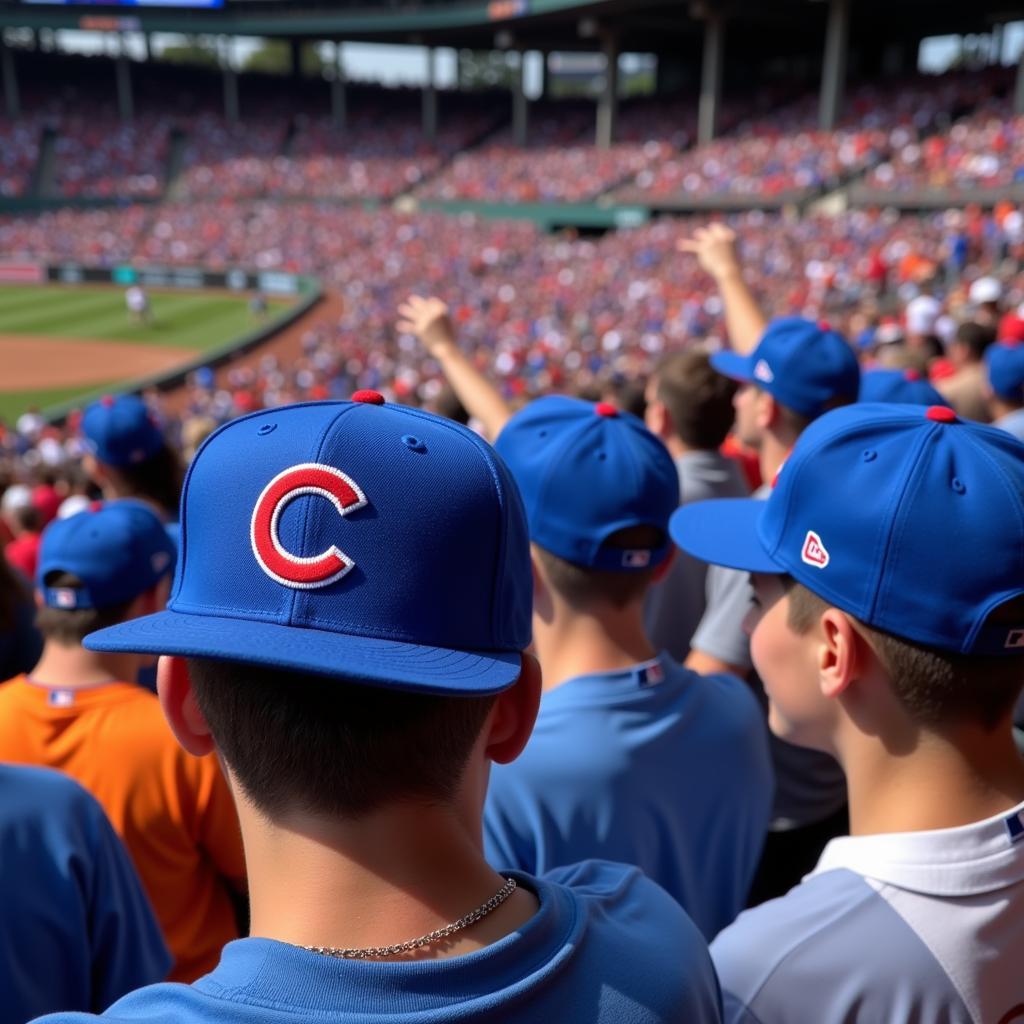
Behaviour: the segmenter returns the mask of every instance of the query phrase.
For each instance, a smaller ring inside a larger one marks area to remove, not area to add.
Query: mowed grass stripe
[[[93,292],[71,293],[56,295],[49,291],[42,294],[36,303],[9,310],[0,310],[0,330],[10,334],[25,333],[49,334],[55,336],[73,335],[76,331],[67,329],[97,311],[110,311],[110,297]]]
[[[123,292],[119,289],[88,288],[74,289],[57,286],[52,288],[0,288],[0,333],[103,340],[194,348],[209,348],[244,334],[259,326],[249,313],[247,296],[187,293],[155,293],[150,296],[154,320],[147,326],[130,318],[125,308]],[[279,312],[288,302],[271,302],[271,313]]]

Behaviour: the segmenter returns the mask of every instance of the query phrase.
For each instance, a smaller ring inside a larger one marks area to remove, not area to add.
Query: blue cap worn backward
[[[138,464],[155,455],[164,445],[164,438],[145,403],[135,395],[106,396],[88,407],[83,416],[81,425],[87,446],[99,461],[117,467]]]
[[[589,568],[619,571],[643,569],[661,562],[671,550],[667,522],[679,503],[678,473],[665,446],[638,418],[607,403],[592,403],[559,395],[536,399],[510,419],[494,444],[509,467],[521,491],[526,508],[531,541],[566,561]],[[604,544],[618,530],[648,525],[663,531],[664,541],[657,546],[625,549]]]
[[[852,402],[857,399],[860,381],[859,364],[853,351],[842,335],[826,326],[799,317],[789,317],[772,320],[754,351],[746,356],[730,351],[717,352],[711,356],[711,365],[722,374],[744,383],[752,383],[771,394],[780,404],[805,417],[816,418],[838,399]]]
[[[1024,445],[1004,431],[960,420],[950,408],[863,403],[829,412],[801,435],[767,501],[725,499],[695,503],[674,514],[672,536],[684,550],[706,561],[753,572],[789,574],[814,593],[867,624],[907,640],[947,651],[982,654],[1024,654],[1024,622],[998,625],[986,622],[995,607],[1024,593]]]
[[[876,402],[923,405],[927,406],[940,405],[949,407],[950,403],[915,369],[897,369],[877,368],[865,371],[862,375],[859,397],[860,402]]]
[[[1024,345],[999,342],[989,346],[986,350],[985,357],[989,383],[992,390],[997,396],[1007,401],[1017,403],[1024,402]]]
[[[175,567],[175,547],[159,517],[145,504],[131,500],[120,500],[108,503],[101,503],[67,518],[54,520],[43,533],[37,568],[37,585],[46,606],[64,610],[92,608],[101,609],[129,602],[151,588]],[[71,574],[81,580],[81,587],[47,585],[47,577],[56,572]]]
[[[205,440],[190,466],[183,489],[179,565],[166,611],[91,634],[85,646],[98,651],[131,651],[235,660],[413,690],[443,693],[492,694],[512,684],[520,674],[520,652],[529,645],[532,589],[526,523],[521,500],[507,468],[488,445],[468,429],[423,411],[385,404],[379,394],[357,393],[352,402],[318,402],[259,412],[229,422]]]

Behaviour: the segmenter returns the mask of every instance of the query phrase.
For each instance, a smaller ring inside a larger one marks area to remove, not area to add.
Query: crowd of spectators
[[[460,339],[477,364],[489,371],[508,398],[517,400],[571,385],[588,393],[629,392],[665,351],[701,340],[717,345],[725,339],[721,304],[715,289],[695,261],[676,252],[677,242],[707,221],[700,217],[665,219],[595,238],[544,234],[529,223],[431,214],[406,215],[323,204],[224,201],[0,219],[0,250],[13,258],[48,257],[111,264],[127,259],[162,265],[246,266],[313,274],[340,300],[340,316],[320,319],[305,333],[299,358],[282,360],[274,356],[220,373],[204,370],[192,378],[185,419],[215,423],[249,409],[295,400],[349,394],[354,388],[379,388],[402,400],[431,404],[443,398],[443,376],[414,340],[395,333],[395,309],[409,293],[450,295]],[[1024,240],[1012,228],[1021,214],[1004,208],[998,216],[968,209],[921,217],[862,211],[799,219],[753,211],[730,218],[739,235],[747,279],[770,314],[796,313],[829,319],[855,337],[898,325],[904,304],[920,292],[938,294],[952,313],[966,302],[965,282],[991,272],[1011,281],[1024,260]],[[1024,297],[1011,289],[1006,300],[1019,303]]]
[[[910,136],[894,147],[891,158],[873,169],[867,180],[869,188],[889,191],[936,190],[947,192],[980,188],[1002,188],[1024,181],[1024,117],[1014,115],[1012,101],[1006,97],[991,100],[944,131],[923,139],[917,136]]]
[[[69,114],[59,121],[55,143],[55,193],[72,198],[86,197],[151,198],[161,195],[165,186],[172,122],[167,116],[153,114],[141,114],[129,122],[121,121],[115,114],[91,111],[87,114]]]
[[[38,161],[41,136],[45,123],[39,116],[14,119],[0,117],[0,197],[13,198],[23,196],[28,190]]]

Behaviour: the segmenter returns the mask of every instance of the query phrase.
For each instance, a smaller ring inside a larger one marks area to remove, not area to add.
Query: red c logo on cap
[[[263,490],[253,510],[250,533],[252,549],[261,568],[272,578],[283,585],[297,589],[312,589],[327,585],[342,577],[356,564],[334,545],[317,555],[308,557],[294,555],[283,548],[278,535],[278,525],[284,509],[290,502],[303,495],[318,495],[331,501],[341,517],[366,505],[367,499],[359,487],[346,474],[331,466],[310,463],[293,466],[274,477]]]

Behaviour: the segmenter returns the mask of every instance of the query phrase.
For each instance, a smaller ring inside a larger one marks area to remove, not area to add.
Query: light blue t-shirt
[[[165,979],[172,962],[152,910],[127,853],[97,801],[77,783],[58,772],[32,767],[0,765],[0,1024],[20,1024],[37,1015],[67,1009],[99,1011],[129,991]]]
[[[305,1024],[448,1024],[455,1021],[488,1024],[713,1024],[721,1020],[719,991],[706,946],[693,924],[671,898],[633,868],[591,861],[538,880],[519,875],[516,880],[536,893],[540,909],[520,930],[479,951],[450,959],[389,962],[335,959],[280,942],[259,938],[241,939],[226,945],[217,969],[190,986],[171,984],[152,986],[125,997],[104,1015],[104,1020],[126,1024]],[[92,1018],[78,1013],[45,1017],[47,1024],[83,1024]]]
[[[593,857],[636,865],[678,900],[708,939],[732,921],[744,906],[766,834],[772,802],[772,773],[764,715],[747,685],[732,676],[699,676],[665,656],[617,673],[575,677],[543,695],[535,729],[523,754],[514,763],[493,767],[484,818],[486,851],[491,865],[541,874],[560,866]]]
[[[721,982],[727,1024],[783,1024],[813,1020],[815,1024],[996,1024],[1024,1020],[1024,976],[1020,969],[1020,950],[1024,948],[1024,808],[1024,803],[1003,814],[961,828],[834,839],[826,848],[815,871],[786,895],[746,912],[711,945]]]

